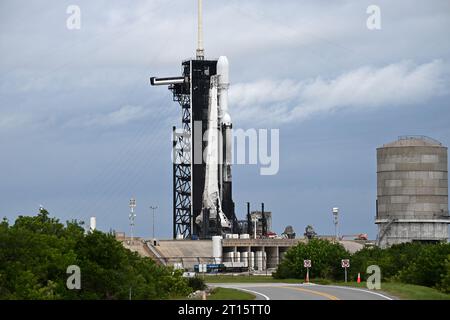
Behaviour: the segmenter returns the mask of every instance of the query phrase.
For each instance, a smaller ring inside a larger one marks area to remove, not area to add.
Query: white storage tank
[[[263,260],[262,262],[263,270],[265,270],[267,266],[267,255],[266,251],[263,251]]]
[[[234,262],[234,252],[228,252],[224,254],[224,262]]]
[[[214,236],[212,237],[213,255],[216,265],[222,263],[222,254],[223,250],[222,245],[222,237],[220,236]]]
[[[241,260],[240,261],[241,257],[241,252],[238,251],[235,253],[234,262],[240,262]]]
[[[240,237],[240,239],[250,239],[250,235],[248,234],[241,234]]]
[[[255,265],[257,266],[257,270],[263,270],[263,251],[258,251],[256,252],[255,261]]]
[[[96,217],[90,217],[90,230],[92,233],[95,229],[96,231]]]
[[[249,260],[250,264],[249,267],[252,269],[254,269],[255,265],[255,254],[254,252],[250,252],[250,256]]]
[[[247,266],[248,266],[248,258],[249,256],[247,251],[243,252],[241,252],[241,257],[240,261],[246,264],[244,265]]]

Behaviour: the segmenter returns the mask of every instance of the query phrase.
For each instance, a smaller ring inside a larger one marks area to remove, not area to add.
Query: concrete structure
[[[386,144],[377,149],[377,198],[376,221],[378,228],[377,244],[384,247],[394,244],[413,241],[430,242],[447,241],[449,217],[448,208],[448,185],[447,148],[437,141],[423,136],[404,136],[391,143]]]
[[[132,242],[130,237],[126,237],[123,233],[116,233],[116,238],[123,243],[124,247],[137,252],[141,255],[152,258],[158,263],[164,265],[172,266],[193,271],[195,265],[202,263],[211,264],[217,263],[217,261],[228,262],[240,262],[249,267],[251,272],[256,273],[269,273],[276,268],[289,248],[296,245],[300,242],[306,242],[307,239],[225,239],[215,238],[215,241],[207,240],[147,240],[140,238],[134,238]],[[344,240],[339,242],[350,252],[356,252],[364,247],[365,241]]]

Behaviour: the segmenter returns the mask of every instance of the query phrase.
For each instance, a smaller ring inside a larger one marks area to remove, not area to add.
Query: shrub
[[[441,277],[442,279],[439,285],[438,286],[440,290],[446,293],[450,293],[450,254],[448,255],[444,265],[444,270],[445,270]]]
[[[37,216],[31,217],[20,216],[11,227],[5,219],[0,224],[0,299],[128,299],[131,293],[132,299],[165,299],[173,297],[187,296],[191,291],[187,281],[179,272],[175,272],[170,268],[159,266],[149,258],[144,258],[124,248],[113,235],[96,231],[85,234],[84,230],[78,222],[68,222],[66,226],[54,218],[50,218],[48,212],[42,210]],[[66,270],[69,265],[78,265],[81,271],[81,290],[68,290],[66,286],[67,275]]]
[[[203,279],[199,277],[195,276],[196,277],[188,278],[188,285],[193,291],[202,290],[206,289],[206,285]]]
[[[305,259],[309,259],[312,260],[312,266],[310,269],[310,278],[315,277],[333,279],[337,279],[342,277],[343,273],[341,266],[341,259],[345,259],[350,258],[350,254],[346,251],[342,245],[325,240],[317,239],[313,239],[305,243],[299,243],[297,246],[290,248],[274,274],[275,278],[306,278],[306,269],[303,264]]]

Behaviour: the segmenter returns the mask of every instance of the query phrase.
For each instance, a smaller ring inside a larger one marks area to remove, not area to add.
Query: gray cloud
[[[70,127],[94,127],[98,126],[101,127],[122,126],[136,120],[142,120],[146,118],[150,114],[151,110],[143,108],[142,106],[131,106],[127,105],[123,106],[116,110],[105,114],[101,114],[87,115],[70,121],[66,124]]]
[[[449,71],[442,61],[437,60],[419,65],[415,64],[410,61],[404,61],[379,68],[369,67],[364,67],[346,72],[335,78],[327,79],[320,77],[314,79],[297,81],[289,79],[280,81],[272,80],[262,80],[249,83],[238,83],[231,88],[230,97],[237,117],[244,121],[266,125],[270,123],[280,124],[295,121],[304,120],[318,113],[331,113],[340,109],[363,110],[376,107],[409,106],[423,103],[432,98],[449,93],[450,83],[448,79]]]
[[[207,57],[228,56],[230,62],[231,92],[231,114],[236,128],[275,125],[281,128],[280,174],[273,177],[258,177],[258,168],[237,166],[233,168],[235,200],[240,216],[246,201],[265,202],[273,212],[276,232],[292,223],[299,233],[307,221],[312,221],[320,233],[332,232],[332,224],[319,217],[339,199],[348,224],[342,226],[349,232],[374,232],[372,198],[376,192],[373,163],[375,147],[402,134],[414,133],[430,135],[448,144],[450,140],[448,97],[445,90],[448,86],[450,7],[449,1],[380,0],[383,29],[370,32],[366,27],[366,9],[373,1],[327,1],[205,0],[205,45]],[[12,218],[18,213],[30,214],[42,203],[63,219],[84,218],[96,214],[102,229],[128,230],[127,202],[132,193],[139,200],[137,234],[148,235],[150,216],[145,207],[150,202],[159,204],[158,234],[167,237],[171,235],[171,182],[170,142],[171,126],[180,124],[180,110],[165,88],[149,88],[149,76],[179,75],[181,60],[194,56],[196,40],[196,0],[137,0],[130,2],[107,0],[78,0],[82,15],[81,31],[66,30],[66,8],[74,1],[26,0],[2,0],[0,4],[0,212]],[[358,157],[358,172],[354,171],[355,152]],[[330,149],[335,155],[330,163]]]

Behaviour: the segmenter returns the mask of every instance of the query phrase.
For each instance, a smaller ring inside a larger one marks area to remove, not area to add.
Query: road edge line
[[[368,293],[382,297],[387,300],[395,300],[395,299],[377,292],[374,292],[370,290],[361,289],[357,288],[343,286],[329,285],[324,285],[322,286],[327,287],[342,288],[355,291],[360,291]]]
[[[245,291],[262,296],[265,300],[270,300],[270,298],[266,295],[262,293],[252,290],[246,289],[241,288],[232,286],[225,286],[227,287],[222,286],[224,288],[229,288],[238,290]],[[219,287],[220,287],[220,286],[216,286]]]

